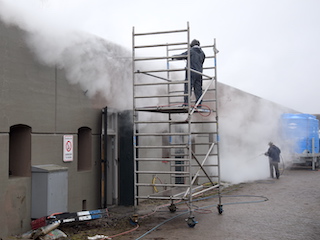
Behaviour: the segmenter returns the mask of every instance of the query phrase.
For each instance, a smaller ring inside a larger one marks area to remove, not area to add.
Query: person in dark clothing
[[[195,39],[191,42],[190,47],[190,68],[198,72],[202,73],[203,69],[203,65],[206,56],[200,47],[200,42]],[[189,89],[188,88],[188,83],[185,83],[184,89],[184,93],[187,94],[189,90],[195,89],[194,90],[194,93],[196,97],[196,102],[198,101],[202,94],[202,75],[198,73],[191,71],[190,74],[191,76]],[[174,60],[187,60],[188,56],[188,51],[185,52],[179,55],[175,55],[171,58]],[[188,96],[184,96],[184,105],[188,105]],[[186,75],[185,79],[188,80],[188,64],[187,62]],[[202,99],[199,103],[198,107],[201,107]]]
[[[280,176],[279,168],[280,156],[281,150],[271,142],[269,142],[269,148],[265,155],[269,157],[270,174],[273,179],[274,177],[274,173],[273,169],[275,169],[276,177],[278,180]]]

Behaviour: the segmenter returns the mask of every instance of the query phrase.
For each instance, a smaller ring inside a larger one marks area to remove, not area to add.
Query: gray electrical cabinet
[[[45,165],[36,165],[32,166],[32,200],[31,218],[35,219],[55,213],[60,212],[66,212],[68,209],[68,168],[57,165],[51,164]]]

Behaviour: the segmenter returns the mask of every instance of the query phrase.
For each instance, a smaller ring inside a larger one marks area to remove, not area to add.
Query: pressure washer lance
[[[33,239],[37,239],[38,237],[43,236],[47,234],[58,227],[60,225],[60,221],[55,221],[57,222],[54,222],[46,226],[40,228],[36,230],[32,237]]]
[[[254,160],[259,157],[263,155],[265,155],[265,153],[262,153],[246,161],[250,161]]]

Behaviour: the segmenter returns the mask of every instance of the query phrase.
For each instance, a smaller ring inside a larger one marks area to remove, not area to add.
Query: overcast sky
[[[0,4],[6,3],[6,11],[0,9],[0,14],[6,14],[6,18],[24,25],[28,24],[29,30],[36,31],[44,28],[52,34],[59,33],[59,28],[83,30],[119,44],[131,50],[132,30],[133,25],[136,32],[184,29],[189,21],[191,33],[191,38],[198,38],[202,45],[211,44],[215,37],[219,51],[218,60],[218,81],[301,112],[308,113],[320,113],[320,67],[319,60],[320,52],[319,48],[320,40],[320,0],[200,0],[196,1],[184,0],[179,1],[175,0],[121,0],[117,1],[95,0],[0,0]]]

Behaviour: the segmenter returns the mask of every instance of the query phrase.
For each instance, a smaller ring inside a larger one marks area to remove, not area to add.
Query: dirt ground
[[[97,220],[83,224],[58,228],[65,232],[70,240],[85,239],[98,235],[108,236],[118,240],[133,239],[162,240],[167,239],[207,239],[230,240],[272,240],[276,239],[287,240],[313,240],[320,239],[320,171],[313,171],[309,168],[297,168],[284,171],[279,180],[275,179],[267,179],[230,186],[224,189],[222,195],[223,213],[219,214],[217,209],[218,199],[215,192],[200,197],[199,201],[193,201],[193,211],[194,220],[198,222],[194,227],[189,227],[186,221],[189,217],[188,206],[184,203],[176,203],[177,212],[170,212],[166,205],[168,201],[148,201],[142,204],[134,211],[134,207],[114,207],[109,209],[109,218]],[[138,225],[132,225],[130,220],[135,213],[138,213]]]

